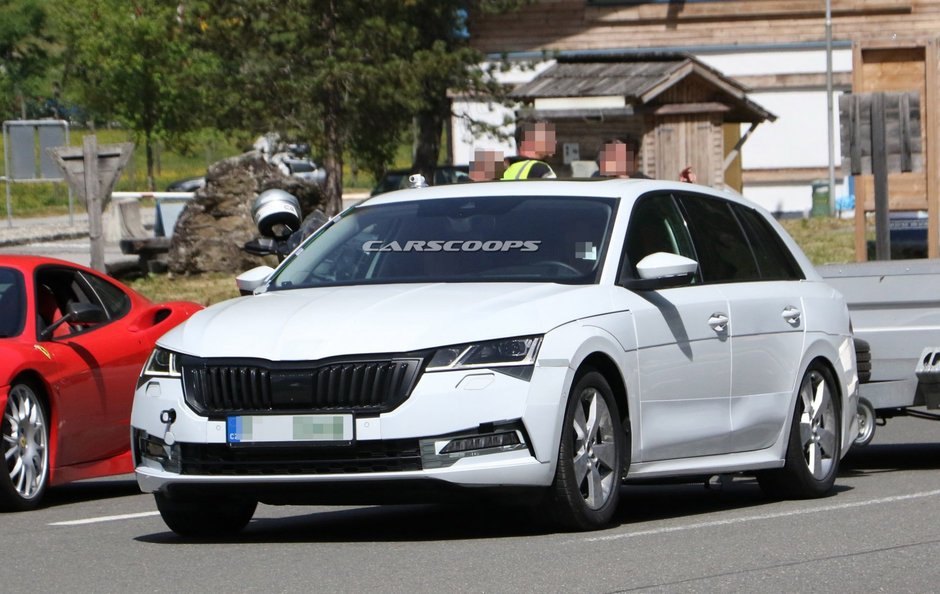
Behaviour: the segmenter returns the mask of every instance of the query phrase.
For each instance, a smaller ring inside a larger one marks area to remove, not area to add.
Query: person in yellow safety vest
[[[554,126],[550,123],[543,121],[525,122],[521,128],[522,133],[519,145],[519,157],[507,159],[510,163],[507,167],[502,177],[503,180],[518,180],[542,178],[556,178],[555,174],[551,167],[540,159],[554,155],[556,142]]]

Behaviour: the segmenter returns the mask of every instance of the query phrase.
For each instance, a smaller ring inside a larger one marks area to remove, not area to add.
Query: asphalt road
[[[237,538],[210,542],[181,541],[163,525],[150,496],[140,494],[131,476],[84,482],[50,490],[47,506],[35,512],[0,515],[0,584],[8,592],[126,592],[130,591],[343,592],[759,592],[935,592],[940,581],[940,520],[940,423],[904,418],[879,428],[872,444],[844,459],[835,494],[821,500],[772,502],[763,497],[754,481],[740,476],[720,489],[706,489],[702,484],[626,486],[614,526],[594,533],[555,533],[517,510],[477,506],[301,507],[260,506],[254,520]]]
[[[41,241],[33,242],[27,245],[0,246],[0,254],[26,254],[57,258],[86,266],[90,266],[90,243],[87,237],[81,238]],[[131,265],[137,261],[137,256],[123,254],[117,242],[107,242],[105,246],[104,256],[106,265],[113,265],[117,263],[124,263]]]

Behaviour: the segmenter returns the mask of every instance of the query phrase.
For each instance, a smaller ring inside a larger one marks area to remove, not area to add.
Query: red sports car
[[[129,419],[138,375],[157,338],[203,307],[190,301],[155,304],[118,282],[89,268],[56,259],[28,256],[1,256],[0,261],[0,399],[3,464],[0,474],[0,509],[11,511],[35,508],[48,486],[81,479],[134,471],[129,449]]]

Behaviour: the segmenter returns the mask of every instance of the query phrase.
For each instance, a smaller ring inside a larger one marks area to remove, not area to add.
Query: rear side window
[[[757,280],[761,278],[756,260],[742,228],[731,210],[729,202],[701,195],[684,194],[678,197],[683,208],[690,228],[704,282],[710,283],[740,282]]]
[[[97,277],[85,274],[84,277],[101,302],[108,314],[108,317],[113,320],[124,316],[130,309],[130,299],[125,292],[111,284]]]
[[[800,280],[804,278],[790,251],[782,241],[779,235],[761,215],[752,209],[733,203],[732,208],[740,220],[750,241],[763,280]]]

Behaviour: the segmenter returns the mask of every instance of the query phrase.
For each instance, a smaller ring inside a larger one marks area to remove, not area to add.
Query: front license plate
[[[338,414],[334,415],[321,415],[231,416],[227,418],[227,442],[232,444],[243,443],[313,442],[336,442],[353,440],[353,417],[349,414]]]

